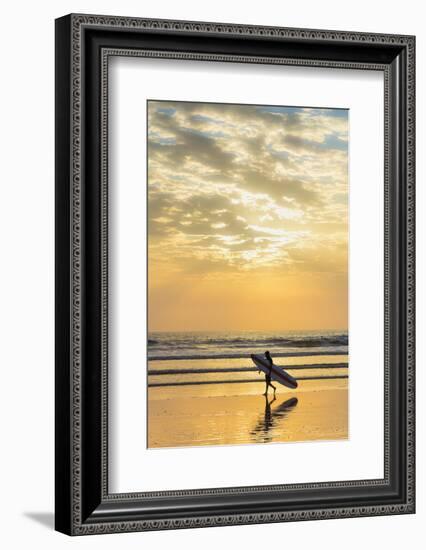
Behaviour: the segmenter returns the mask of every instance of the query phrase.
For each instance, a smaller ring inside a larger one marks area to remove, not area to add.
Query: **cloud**
[[[219,104],[148,101],[148,134],[149,252],[150,262],[163,262],[166,257],[171,270],[195,273],[220,272],[235,273],[258,269],[308,269],[347,269],[347,258],[341,251],[347,249],[347,201],[348,191],[347,158],[348,120],[346,111]]]

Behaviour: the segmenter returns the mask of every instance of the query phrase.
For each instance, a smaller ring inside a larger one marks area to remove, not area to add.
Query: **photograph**
[[[349,238],[349,109],[314,106],[260,105],[147,99],[147,207],[148,247],[147,422],[147,445],[148,449],[244,444],[347,440],[350,436],[348,412],[349,374],[348,286]]]

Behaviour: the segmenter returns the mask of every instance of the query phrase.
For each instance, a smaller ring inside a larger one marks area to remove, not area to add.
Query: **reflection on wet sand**
[[[284,400],[281,404],[272,409],[271,405],[276,401],[276,396],[270,401],[266,395],[265,398],[265,408],[264,413],[258,421],[256,426],[251,433],[254,442],[261,443],[267,443],[273,441],[274,435],[273,431],[280,423],[280,432],[284,428],[281,424],[285,417],[296,407],[298,400],[296,397]]]
[[[260,394],[264,389],[264,382],[249,384],[190,386],[164,388],[158,387],[149,388],[148,395],[149,420],[147,438],[147,448],[217,445],[226,445],[301,441],[348,439],[348,380],[302,381],[296,393],[278,388],[276,401],[268,401]],[[225,397],[224,392],[233,392]]]

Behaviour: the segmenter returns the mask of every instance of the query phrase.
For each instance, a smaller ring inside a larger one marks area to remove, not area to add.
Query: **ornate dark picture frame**
[[[353,33],[346,32],[84,15],[69,15],[56,20],[56,529],[67,534],[76,535],[302,520],[414,513],[414,270],[415,38],[411,36]],[[108,438],[107,315],[107,195],[108,191],[107,148],[108,101],[107,94],[108,58],[114,55],[293,65],[383,71],[385,86],[385,141],[384,146],[385,172],[385,343],[384,478],[358,481],[122,494],[110,494],[108,490],[107,445]]]

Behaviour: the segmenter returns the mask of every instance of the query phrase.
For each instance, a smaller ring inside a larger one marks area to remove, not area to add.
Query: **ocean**
[[[276,365],[284,367],[299,380],[310,380],[347,378],[348,356],[348,333],[341,331],[312,331],[296,332],[153,332],[148,335],[148,387],[211,385],[225,384],[223,391],[230,392],[229,384],[259,382],[258,372],[250,357],[251,353],[263,353],[268,349]]]
[[[345,355],[348,351],[348,332],[336,331],[291,331],[287,332],[152,332],[148,334],[148,360],[175,360],[247,358],[252,353],[263,353],[268,349],[273,357],[280,357],[326,355]]]

